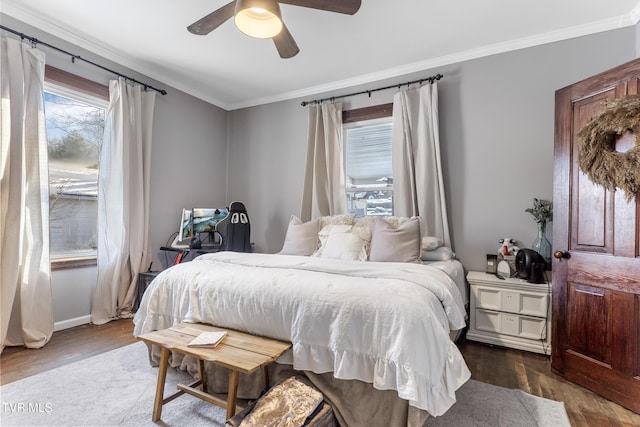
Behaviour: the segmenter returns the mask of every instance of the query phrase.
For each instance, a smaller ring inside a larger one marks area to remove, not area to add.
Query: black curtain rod
[[[374,89],[366,90],[358,92],[337,96],[302,102],[300,103],[303,107],[310,104],[319,104],[325,101],[333,101],[337,99],[359,95],[363,94],[367,94],[371,97],[371,93],[384,90],[395,88],[399,89],[403,86],[409,86],[416,83],[421,84],[427,81],[431,84],[436,81],[440,80],[444,76],[441,74],[437,74],[437,75],[413,81],[388,86]]]
[[[144,87],[145,90],[150,89],[154,90],[163,95],[167,94],[166,90],[156,88],[148,84],[146,84],[135,79],[86,59],[57,47],[12,29],[2,25],[0,25],[0,29],[10,32],[21,37],[22,40],[26,39],[30,41],[34,47],[39,44],[55,50],[71,57],[73,63],[76,60],[80,60],[103,70],[124,78],[132,82],[139,84]]]

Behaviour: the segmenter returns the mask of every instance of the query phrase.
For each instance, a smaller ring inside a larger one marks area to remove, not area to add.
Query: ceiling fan
[[[362,0],[234,0],[200,19],[187,27],[188,31],[197,35],[206,35],[234,16],[235,25],[244,33],[255,38],[272,38],[281,58],[291,58],[298,53],[299,49],[293,37],[282,20],[279,3],[293,5],[327,11],[352,15],[358,11]]]

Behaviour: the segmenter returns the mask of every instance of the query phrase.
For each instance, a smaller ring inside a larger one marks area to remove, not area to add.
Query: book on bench
[[[197,337],[187,344],[188,347],[197,347],[214,348],[224,339],[227,334],[227,331],[212,331],[210,332],[204,332],[200,333]]]

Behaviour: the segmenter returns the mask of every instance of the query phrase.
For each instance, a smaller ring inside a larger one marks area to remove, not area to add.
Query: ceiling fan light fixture
[[[279,5],[276,0],[237,0],[235,10],[234,23],[238,29],[249,36],[256,38],[271,38],[279,34],[283,27]]]

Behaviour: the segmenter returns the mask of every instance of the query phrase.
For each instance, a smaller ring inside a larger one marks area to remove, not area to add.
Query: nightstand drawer
[[[475,309],[475,329],[483,331],[509,335],[529,339],[538,340],[546,338],[546,330],[547,322],[545,318],[541,318],[525,316],[515,314],[479,309]]]
[[[550,320],[552,312],[550,308],[551,300],[551,289],[549,285],[532,284],[518,278],[509,278],[501,280],[494,275],[487,274],[483,272],[469,272],[467,276],[470,286],[470,321],[467,339],[502,346],[540,353],[547,355],[551,353],[551,329]]]
[[[522,291],[515,291],[488,287],[480,286],[474,286],[472,290],[474,294],[477,308],[500,311],[532,316],[546,317],[549,297],[548,293],[537,293]]]

